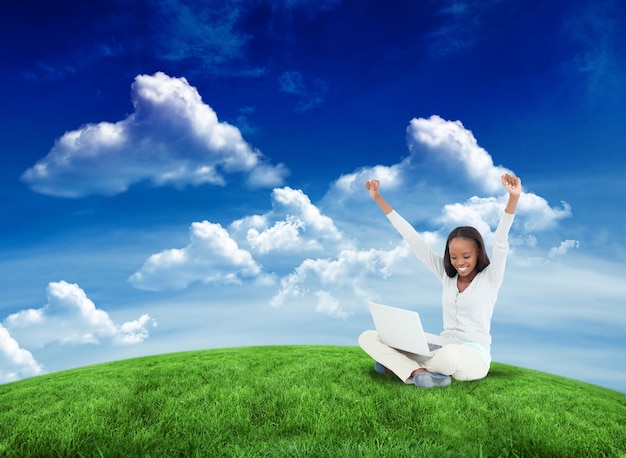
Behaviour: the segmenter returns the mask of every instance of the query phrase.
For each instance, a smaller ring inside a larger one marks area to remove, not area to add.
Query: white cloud
[[[0,324],[0,383],[6,383],[24,378],[38,375],[43,372],[43,367],[36,361],[31,352],[21,347],[5,327]]]
[[[259,164],[249,172],[248,179],[248,184],[253,187],[266,188],[272,187],[283,183],[285,177],[290,173],[287,167],[283,164],[279,164],[275,166],[268,164]]]
[[[364,167],[352,173],[343,175],[332,184],[332,187],[344,193],[362,193],[366,182],[371,179],[376,179],[381,181],[381,183],[385,183],[385,188],[391,190],[397,189],[402,184],[403,176],[403,170],[408,164],[406,160],[398,164],[387,166],[379,165],[372,167]]]
[[[42,348],[51,343],[68,344],[98,344],[105,340],[126,344],[134,344],[143,342],[149,336],[146,326],[149,322],[156,324],[148,315],[144,315],[135,321],[116,325],[105,311],[97,308],[78,285],[63,281],[49,283],[47,290],[48,302],[43,308],[25,310],[9,315],[3,324],[21,344],[28,348]]]
[[[260,255],[266,255],[277,252],[297,254],[330,250],[344,243],[342,235],[329,217],[322,214],[319,210],[302,191],[286,187],[274,189],[272,193],[272,211],[262,215],[251,215],[233,222],[228,229],[207,221],[191,223],[190,242],[186,247],[170,249],[150,256],[143,266],[128,279],[138,289],[152,290],[183,289],[196,282],[203,283],[240,284],[247,278],[267,285],[273,283],[272,274],[264,275],[262,267],[243,245],[247,244],[251,250]],[[269,260],[280,264],[285,260]]]
[[[561,202],[562,208],[550,207],[547,201],[543,198],[532,193],[523,193],[519,201],[517,213],[524,216],[524,228],[529,231],[538,230],[543,230],[553,228],[559,221],[572,215],[570,205],[566,202]]]
[[[439,238],[445,238],[450,229],[458,225],[473,225],[487,238],[496,226],[506,203],[508,196],[502,185],[501,178],[502,173],[513,173],[503,166],[495,166],[489,153],[479,145],[472,133],[459,121],[448,121],[434,114],[429,118],[413,118],[407,128],[407,142],[411,155],[395,164],[388,166],[363,167],[353,173],[343,175],[333,183],[324,200],[331,207],[335,208],[338,218],[366,194],[362,186],[370,178],[380,179],[383,194],[390,199],[392,206],[396,204],[403,209],[412,208],[413,213],[439,226]],[[540,241],[532,232],[544,232],[553,229],[564,219],[572,216],[571,207],[567,202],[561,202],[559,207],[551,206],[543,197],[523,190],[516,213],[514,238],[521,230],[529,240],[534,240],[534,245],[540,245]],[[445,203],[447,193],[441,181],[450,177],[444,177],[443,169],[455,170],[455,184],[461,187],[477,187],[485,193],[485,197],[474,196],[463,202]],[[442,202],[442,211],[437,213],[436,201]],[[409,220],[414,215],[407,213]],[[435,165],[428,161],[438,161]]]
[[[284,221],[279,221],[269,228],[264,228],[262,232],[252,226],[247,233],[247,239],[251,247],[263,254],[276,250],[287,250],[301,246],[300,231],[305,228],[305,223],[298,218],[292,215],[288,215]]]
[[[272,272],[267,278],[277,275],[275,270],[293,263],[293,270],[281,278],[279,288],[270,301],[271,305],[278,308],[291,304],[315,310],[321,314],[343,319],[351,315],[356,304],[361,304],[377,294],[371,289],[376,280],[407,272],[398,272],[399,261],[407,257],[408,250],[399,238],[392,249],[364,249],[357,247],[355,240],[346,240],[336,222],[350,223],[359,212],[353,207],[352,195],[366,196],[363,184],[368,178],[377,178],[386,183],[384,188],[405,196],[416,180],[417,144],[439,154],[448,161],[453,161],[466,172],[465,176],[484,190],[496,194],[486,197],[472,197],[464,202],[445,205],[439,214],[432,214],[431,219],[439,229],[422,233],[431,245],[442,245],[451,226],[472,224],[483,233],[488,243],[503,210],[507,197],[499,176],[508,169],[494,166],[489,154],[479,146],[471,133],[458,122],[449,122],[435,116],[427,120],[413,120],[409,127],[411,156],[394,165],[360,169],[354,173],[344,175],[333,184],[330,193],[344,204],[342,212],[335,214],[336,221],[321,212],[302,191],[286,187],[274,189],[272,193],[272,210],[264,214],[247,216],[231,223],[227,228],[206,221],[192,224],[190,242],[186,247],[167,250],[152,256],[129,280],[138,288],[155,290],[184,288],[194,282],[242,284],[245,279],[259,280],[263,271]],[[524,231],[511,244],[517,248],[535,248],[539,241],[531,231],[547,230],[572,213],[565,202],[562,209],[551,208],[545,199],[531,193],[524,192],[520,201],[516,223]],[[362,229],[377,238],[363,242],[370,246],[382,240],[389,246],[389,234],[381,235],[369,227]],[[429,201],[427,180],[421,183],[424,200]],[[265,264],[262,268],[251,253],[262,256]],[[485,182],[479,179],[483,175],[489,178]],[[309,257],[302,259],[304,252]]]
[[[129,345],[141,343],[149,337],[149,333],[146,327],[148,323],[152,322],[153,326],[156,327],[157,325],[156,321],[151,319],[149,315],[144,314],[136,320],[126,322],[119,326],[119,331],[115,336],[115,341],[122,344],[127,344]]]
[[[233,222],[230,227],[231,231],[235,234],[244,234],[247,241],[252,249],[261,254],[265,254],[275,251],[290,251],[294,252],[326,250],[343,241],[343,237],[331,218],[322,214],[319,210],[301,190],[286,187],[274,189],[272,193],[272,210],[264,215],[252,215]]]
[[[190,229],[190,242],[186,247],[179,249],[170,249],[150,256],[143,266],[128,279],[132,285],[140,289],[159,291],[167,289],[182,289],[195,282],[208,283],[240,283],[243,277],[258,277],[261,273],[261,268],[256,262],[248,251],[239,247],[237,243],[221,225],[204,221],[192,223]]]
[[[333,317],[337,318],[344,319],[350,316],[351,314],[341,308],[339,300],[332,296],[333,295],[326,291],[317,291],[315,295],[318,301],[316,308],[315,307],[316,312]]]
[[[483,235],[490,232],[490,223],[494,223],[494,214],[496,224],[502,211],[502,207],[495,198],[484,198],[472,197],[466,202],[447,205],[443,208],[441,221],[444,225],[453,227],[463,225],[475,226]]]
[[[470,130],[466,129],[460,121],[448,121],[434,114],[429,118],[413,118],[407,128],[407,146],[411,155],[390,166],[379,165],[372,167],[363,167],[352,173],[343,175],[332,184],[331,191],[335,198],[341,199],[341,195],[363,194],[363,185],[369,179],[379,179],[384,187],[385,192],[392,191],[406,192],[415,183],[430,183],[430,187],[442,185],[438,181],[444,169],[463,172],[459,176],[465,178],[470,184],[491,196],[504,194],[504,190],[501,181],[501,174],[513,172],[503,166],[495,166],[491,155],[480,146]],[[428,164],[427,174],[424,169],[416,166],[432,158],[439,163],[435,166]],[[427,188],[421,190],[427,192]]]
[[[412,206],[419,217],[428,219],[437,229],[421,233],[430,245],[443,253],[443,246],[450,229],[459,225],[473,225],[482,233],[488,246],[492,244],[492,237],[508,198],[500,179],[508,169],[495,166],[489,154],[479,146],[471,133],[459,122],[450,122],[435,116],[428,119],[414,119],[408,130],[411,155],[395,164],[361,168],[353,173],[343,175],[332,184],[323,201],[333,218],[332,223],[354,237],[349,248],[336,245],[334,253],[329,242],[320,244],[325,256],[305,258],[289,273],[281,278],[280,287],[271,300],[271,305],[278,308],[289,305],[313,309],[319,313],[338,318],[346,318],[353,312],[355,304],[361,304],[377,295],[372,288],[376,278],[393,276],[399,280],[388,279],[389,284],[400,280],[411,267],[397,262],[406,248],[400,239],[391,251],[362,248],[376,246],[389,247],[392,227],[384,228],[384,217],[371,221],[376,212],[361,212],[362,205],[372,205],[363,186],[367,179],[380,179],[386,196],[391,196],[390,204],[401,198],[401,206]],[[551,207],[544,198],[529,192],[523,192],[516,213],[515,225],[511,234],[511,256],[517,266],[544,265],[549,262],[550,232],[562,219],[572,216],[568,203],[562,202],[562,207]],[[298,240],[308,229],[300,217],[280,219],[272,225],[273,220],[266,215],[255,215],[238,221],[232,225],[234,230],[248,230],[248,242],[258,251],[285,250],[304,245]],[[449,194],[435,182],[439,168],[424,163],[420,153],[425,150],[461,170],[468,183],[487,193],[486,197],[473,196],[462,202],[445,204],[438,208],[435,202],[445,200]],[[293,191],[285,187],[285,195],[300,203]],[[274,206],[281,201],[280,196],[274,195]],[[546,236],[541,238],[535,232],[544,232]],[[423,174],[426,169],[434,173]],[[406,214],[409,220],[415,215]]]
[[[474,196],[463,203],[444,205],[440,221],[446,227],[453,227],[459,225],[471,225],[477,228],[483,234],[489,233],[491,228],[495,229],[499,220],[507,199],[506,194],[498,197],[481,198]],[[520,221],[524,232],[543,231],[553,228],[562,219],[571,216],[571,207],[563,201],[563,209],[550,207],[547,201],[541,197],[531,193],[522,192],[516,211],[516,221]],[[537,245],[537,238],[533,235],[529,235],[529,246]]]
[[[566,254],[570,249],[579,247],[579,241],[569,239],[562,242],[558,247],[554,247],[550,250],[549,255],[550,259],[556,256],[562,256]]]
[[[533,248],[537,246],[537,237],[531,234],[524,237],[509,234],[509,242],[511,246],[519,246],[524,247],[524,246]]]
[[[315,310],[334,317],[343,318],[349,315],[352,304],[364,302],[375,293],[369,290],[369,283],[373,277],[386,278],[391,274],[394,264],[407,257],[409,251],[405,244],[401,244],[390,250],[378,250],[374,249],[364,250],[342,250],[335,259],[306,259],[290,274],[281,279],[280,288],[271,301],[271,306],[280,307],[291,301],[300,305],[306,303],[306,299],[317,298]],[[341,299],[337,299],[336,295],[340,295]]]
[[[225,175],[239,172],[248,173],[248,183],[253,186],[275,186],[281,184],[288,171],[284,165],[271,166],[261,153],[246,142],[237,128],[219,120],[214,110],[202,101],[200,94],[185,78],[174,78],[160,72],[153,75],[138,75],[132,86],[132,97],[134,112],[123,120],[115,123],[103,122],[88,125],[66,133],[56,141],[50,152],[22,175],[22,179],[36,192],[65,197],[81,197],[93,194],[114,195],[125,192],[132,184],[148,182],[156,186],[179,186],[208,184],[225,185]]]
[[[500,177],[504,173],[512,173],[507,169],[500,166],[494,166],[492,158],[485,149],[479,146],[476,139],[470,130],[466,129],[460,121],[448,121],[436,115],[427,118],[415,118],[411,120],[407,130],[407,136],[408,146],[412,154],[417,156],[423,151],[435,157],[448,167],[453,168],[460,166],[471,180],[489,193],[500,192],[502,188]]]
[[[502,173],[514,173],[503,166],[495,166],[491,155],[480,146],[470,130],[466,129],[460,121],[447,121],[438,116],[434,115],[427,119],[421,118],[412,119],[408,129],[408,146],[415,157],[423,151],[432,156],[436,157],[450,168],[460,168],[472,182],[491,196],[498,195],[498,199],[474,197],[468,201],[468,205],[479,213],[482,219],[492,225],[497,223],[500,213],[505,204],[506,196],[501,183]],[[524,228],[529,231],[551,228],[560,220],[571,216],[571,208],[567,202],[561,202],[562,208],[551,207],[544,198],[529,192],[523,192],[517,208],[517,218],[524,220]]]

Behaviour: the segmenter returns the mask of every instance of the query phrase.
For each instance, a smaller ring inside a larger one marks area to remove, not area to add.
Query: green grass
[[[561,377],[495,363],[487,379],[475,382],[455,382],[446,389],[424,390],[401,383],[396,377],[374,373],[372,361],[357,347],[317,346],[278,346],[208,350],[147,357],[80,368],[0,385],[0,456],[113,456],[148,457],[201,456],[213,457],[302,456],[357,457],[361,456],[454,457],[578,457],[593,456],[626,457],[626,397],[621,393]]]

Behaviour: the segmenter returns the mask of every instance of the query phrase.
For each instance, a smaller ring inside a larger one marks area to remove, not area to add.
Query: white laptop
[[[378,334],[381,342],[390,347],[403,351],[424,356],[431,356],[444,345],[448,343],[454,343],[454,341],[441,336],[427,333],[424,332],[419,315],[416,311],[408,310],[370,302],[369,305],[371,314]]]

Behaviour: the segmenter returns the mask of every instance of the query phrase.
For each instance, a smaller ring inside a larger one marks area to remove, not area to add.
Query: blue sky
[[[497,177],[506,170],[522,177],[524,191],[510,236],[511,254],[492,324],[494,360],[570,377],[626,392],[624,263],[626,247],[624,204],[626,73],[626,9],[617,1],[307,1],[156,1],[110,2],[27,2],[3,8],[0,25],[2,151],[0,241],[0,383],[79,366],[139,356],[218,347],[293,344],[355,345],[359,332],[372,327],[367,300],[419,310],[428,332],[441,329],[440,284],[413,256],[362,187],[367,178],[380,178],[382,195],[439,250],[452,227],[469,223],[479,228],[489,244],[506,197]]]

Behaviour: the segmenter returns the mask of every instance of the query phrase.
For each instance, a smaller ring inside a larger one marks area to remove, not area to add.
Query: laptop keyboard
[[[428,343],[429,349],[431,352],[433,351],[441,348],[441,345],[439,345],[432,343]]]

